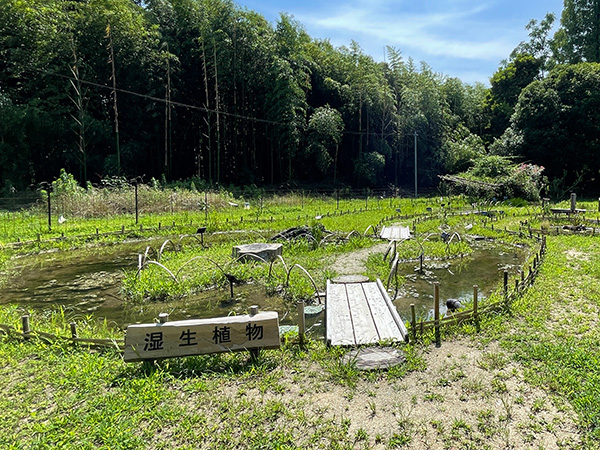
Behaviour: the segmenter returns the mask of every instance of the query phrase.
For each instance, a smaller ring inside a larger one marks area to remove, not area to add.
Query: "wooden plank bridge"
[[[352,346],[378,343],[382,341],[408,341],[408,334],[406,328],[380,280],[374,282],[337,282],[327,281],[326,304],[326,339],[328,344],[334,346]]]

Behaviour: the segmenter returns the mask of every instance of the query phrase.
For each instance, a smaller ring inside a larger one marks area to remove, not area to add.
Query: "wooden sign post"
[[[256,312],[254,314],[206,319],[176,321],[160,323],[128,325],[125,339],[124,362],[130,362],[234,351],[258,349],[278,349],[280,344],[278,312]]]

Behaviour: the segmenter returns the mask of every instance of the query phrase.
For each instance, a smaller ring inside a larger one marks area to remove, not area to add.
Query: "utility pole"
[[[414,133],[414,185],[415,197],[416,199],[418,194],[417,189],[417,138],[418,134],[416,130]]]

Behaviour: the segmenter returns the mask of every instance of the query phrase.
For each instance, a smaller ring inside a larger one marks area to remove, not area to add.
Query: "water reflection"
[[[426,320],[433,316],[434,282],[439,282],[440,288],[440,310],[442,314],[446,313],[446,300],[451,298],[459,300],[463,305],[473,303],[473,285],[478,285],[478,299],[481,300],[490,295],[493,289],[498,287],[502,281],[504,270],[508,270],[510,276],[514,276],[524,262],[526,255],[526,249],[512,246],[505,246],[492,242],[480,242],[471,256],[449,261],[431,261],[424,264],[423,272],[419,271],[418,263],[406,263],[400,267],[399,274],[404,276],[405,282],[399,289],[398,294],[394,302],[403,320],[410,320],[410,304],[414,302],[418,316]]]

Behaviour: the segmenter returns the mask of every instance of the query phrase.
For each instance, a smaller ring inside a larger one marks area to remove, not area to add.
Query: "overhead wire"
[[[207,107],[189,104],[178,101],[169,100],[121,88],[114,88],[117,92],[126,94],[154,101],[160,103],[166,103],[173,106],[181,107],[204,112],[214,114],[219,114],[238,119],[245,120],[272,125],[279,126],[299,127],[295,124],[287,122],[281,122],[249,116],[242,115],[221,110],[212,109]],[[37,68],[30,68],[30,70],[42,73],[50,76],[54,76],[72,81],[79,81],[80,83],[112,91],[113,87],[108,85],[80,79],[78,80],[75,77],[54,72],[50,72]],[[402,133],[392,132],[381,133],[373,132],[344,130],[342,133],[346,135],[357,135],[381,137],[382,136],[389,137],[402,135]],[[307,131],[305,127],[302,127],[303,131]]]

